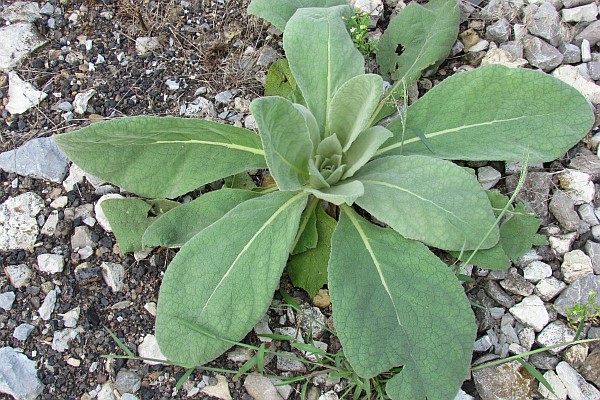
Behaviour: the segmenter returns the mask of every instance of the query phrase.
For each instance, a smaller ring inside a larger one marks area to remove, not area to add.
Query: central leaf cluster
[[[265,97],[253,101],[250,107],[255,118],[260,132],[267,164],[280,190],[287,191],[303,190],[323,200],[339,205],[343,203],[350,205],[358,198],[364,194],[364,185],[359,181],[352,178],[374,155],[381,145],[394,134],[382,126],[371,126],[379,103],[383,94],[383,80],[378,75],[361,73],[359,69],[355,75],[350,77],[334,91],[324,93],[325,107],[312,107],[308,98],[304,104],[293,103],[282,97],[277,96]]]
[[[346,169],[346,164],[343,163],[345,156],[342,150],[342,146],[336,134],[332,134],[320,142],[317,148],[315,156],[309,160],[309,177],[310,186],[315,189],[323,189],[335,184],[341,179]]]

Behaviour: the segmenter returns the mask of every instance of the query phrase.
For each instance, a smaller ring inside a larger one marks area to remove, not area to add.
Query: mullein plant
[[[459,10],[455,0],[432,0],[425,6],[412,2],[391,23],[378,44],[377,60],[383,76],[365,73],[363,56],[355,47],[344,21],[354,11],[342,0],[253,0],[248,10],[282,29],[287,66],[295,84],[284,95],[258,98],[250,105],[260,133],[201,119],[138,116],[96,123],[80,130],[54,137],[58,145],[79,167],[140,197],[106,200],[102,204],[123,252],[159,246],[180,248],[164,274],[158,301],[156,335],[161,350],[169,360],[190,366],[203,365],[225,352],[233,342],[241,340],[266,313],[285,267],[294,268],[290,276],[312,294],[326,282],[331,295],[334,325],[348,360],[358,375],[368,379],[393,368],[402,370],[387,381],[386,392],[393,399],[452,400],[468,374],[477,323],[456,273],[432,252],[431,247],[488,268],[504,268],[530,248],[540,222],[520,205],[513,206],[505,196],[484,191],[472,172],[448,160],[521,161],[526,153],[530,162],[548,162],[561,156],[591,129],[594,119],[589,104],[574,88],[539,71],[488,66],[455,75],[441,82],[385,126],[377,123],[394,112],[403,101],[403,89],[446,58],[458,34]],[[252,169],[268,168],[277,185],[269,188],[249,190],[225,188],[207,193],[184,205],[173,200],[208,183]],[[384,79],[393,84],[384,94]]]

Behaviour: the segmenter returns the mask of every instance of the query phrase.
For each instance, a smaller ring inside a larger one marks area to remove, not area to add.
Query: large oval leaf
[[[337,7],[317,9],[299,9],[288,22],[284,34],[284,47],[290,68],[302,93],[308,107],[317,120],[320,130],[326,133],[327,121],[330,106],[334,93],[347,81],[353,77],[364,73],[364,58],[355,47],[342,20],[343,15],[348,16],[351,11],[346,5]]]
[[[142,243],[145,247],[180,247],[199,232],[222,217],[237,205],[247,200],[260,196],[260,194],[252,191],[226,188],[204,194],[198,198],[169,211],[162,215],[151,224],[147,228],[143,234]]]
[[[372,161],[362,168],[353,178],[364,184],[364,195],[356,199],[357,204],[407,238],[421,241],[431,246],[446,250],[472,250],[476,248],[490,248],[498,242],[498,233],[493,212],[485,191],[470,173],[448,161],[422,156],[391,156]]]
[[[266,167],[259,137],[250,131],[201,119],[138,116],[95,123],[83,129],[53,137],[57,144],[75,164],[95,176],[117,185],[126,190],[148,198],[173,198],[186,193],[202,185],[249,169]]]
[[[449,268],[421,243],[405,239],[391,229],[373,226],[346,206],[332,238],[332,250],[328,269],[329,287],[333,308],[334,324],[347,358],[355,371],[364,378],[369,378],[398,366],[403,366],[403,370],[387,382],[386,391],[393,400],[446,400],[454,398],[462,382],[467,376],[476,329],[475,319],[463,289]]]
[[[452,46],[456,40],[459,28],[459,8],[455,0],[432,0],[424,6],[413,1],[392,20],[378,43],[377,60],[382,72],[395,80],[404,80],[407,86],[421,75],[422,71],[444,60],[448,55]]]
[[[329,7],[347,4],[347,0],[252,0],[248,8],[248,14],[257,16],[268,21],[283,32],[288,21],[299,8],[314,7]]]
[[[251,103],[250,108],[260,131],[267,164],[280,190],[289,191],[299,190],[308,180],[308,162],[313,150],[313,144],[307,122],[302,112],[298,109],[288,100],[281,97],[264,97],[255,100]]]
[[[344,153],[348,150],[361,132],[365,129],[372,115],[376,108],[383,91],[383,81],[380,76],[373,74],[357,75],[344,83],[335,94],[332,99],[329,111],[329,130],[332,134],[336,134],[342,144]]]
[[[297,230],[300,216],[308,197],[303,193],[276,192],[243,202],[222,218],[202,231],[182,247],[167,269],[160,289],[156,325],[156,335],[161,351],[171,360],[186,364],[201,365],[220,355],[232,345],[231,341],[240,341],[264,314],[271,302],[274,291],[278,284]]]
[[[537,71],[522,69],[512,69],[499,65],[490,65],[452,76],[436,86],[407,109],[405,131],[401,120],[397,119],[387,127],[396,135],[382,146],[376,155],[409,154],[424,154],[446,159],[467,160],[488,160],[521,161],[528,152],[530,162],[544,162],[553,160],[561,156],[590,130],[594,121],[594,116],[586,100],[576,89],[557,79]],[[432,148],[433,154],[420,139],[419,134],[424,135]]]

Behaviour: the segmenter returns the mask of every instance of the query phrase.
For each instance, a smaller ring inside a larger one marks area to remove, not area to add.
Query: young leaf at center
[[[280,190],[298,190],[308,181],[308,162],[313,150],[313,144],[307,122],[302,112],[289,101],[281,97],[263,97],[253,101],[250,106],[260,131],[266,158],[270,171]]]

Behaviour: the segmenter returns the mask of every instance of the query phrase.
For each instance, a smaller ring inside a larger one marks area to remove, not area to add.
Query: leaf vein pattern
[[[253,154],[260,155],[264,156],[264,150],[259,149],[235,144],[228,143],[207,141],[197,140],[163,140],[161,141],[157,141],[148,144],[174,144],[178,143],[183,144],[202,144],[207,145],[218,146],[227,148],[235,150],[245,151]]]
[[[259,229],[250,239],[233,261],[219,282],[215,287],[206,301],[200,313],[200,317],[203,314],[211,301],[213,297],[232,271],[240,259],[260,235],[277,217],[294,203],[307,195],[302,192],[294,196],[280,207]]]
[[[516,121],[518,120],[536,117],[543,117],[547,115],[529,115],[527,116],[523,116],[505,119],[495,120],[456,127],[442,130],[425,134],[425,138],[431,138],[442,135],[455,132],[459,132],[463,130],[485,126],[493,125],[498,123],[502,123]],[[376,153],[377,156],[401,146],[422,140],[418,136],[413,138],[409,139],[402,142],[396,143],[381,149]]]
[[[369,180],[361,180],[361,182],[368,184],[379,185],[384,186],[404,192],[419,199],[420,200],[428,203],[432,205],[436,208],[450,215],[456,219],[466,224],[468,222],[461,218],[451,211],[434,202],[434,201],[421,196],[403,187],[386,182],[381,181]]]
[[[386,280],[381,269],[381,266],[372,248],[368,238],[359,223],[353,215],[349,212],[345,213],[348,215],[352,223],[358,232],[374,264],[379,276],[383,287],[387,294],[394,309],[397,321],[400,327],[403,327],[396,304],[393,297]]]
[[[278,151],[274,149],[273,150],[273,151],[280,159],[284,164],[295,171],[302,176],[305,175],[305,172],[289,161]]]

